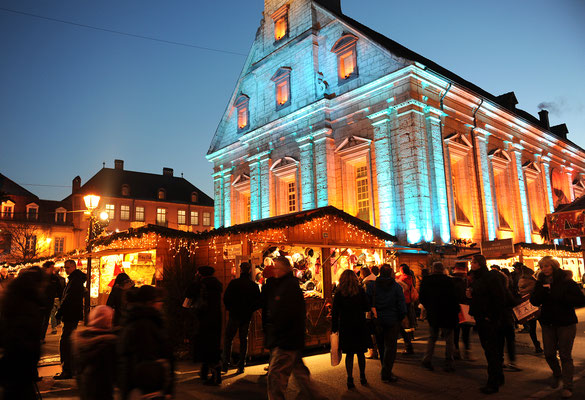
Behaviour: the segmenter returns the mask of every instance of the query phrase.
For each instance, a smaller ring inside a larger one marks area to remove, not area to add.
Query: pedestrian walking
[[[371,346],[368,350],[365,356],[367,358],[374,359],[378,359],[378,349],[376,344],[375,333],[376,333],[375,329],[374,320],[372,316],[372,313],[369,309],[366,315],[366,325],[370,336],[370,340]],[[371,271],[369,267],[362,267],[360,271],[361,284],[365,292],[368,282],[375,282],[377,277]]]
[[[213,267],[207,266],[202,266],[198,268],[196,280],[187,290],[186,297],[191,300],[196,320],[196,327],[192,341],[193,343],[193,360],[202,362],[200,373],[206,384],[217,386],[221,384],[221,335],[222,325],[221,302],[222,285],[214,275],[215,271]],[[212,374],[208,380],[208,373]]]
[[[252,281],[251,272],[251,264],[247,262],[240,263],[240,277],[231,281],[228,285],[223,296],[223,301],[227,312],[229,313],[227,325],[224,334],[224,342],[222,358],[222,371],[227,372],[231,361],[232,345],[236,332],[239,332],[239,359],[237,363],[237,373],[240,374],[244,372],[245,361],[247,353],[248,339],[249,329],[252,316],[254,312],[261,307],[261,294],[258,285]]]
[[[510,272],[506,269],[498,266],[497,270],[505,276],[506,280],[506,287],[511,296],[514,301],[508,306],[505,308],[504,317],[504,333],[505,349],[507,350],[509,362],[508,364],[504,364],[504,368],[510,371],[517,372],[521,371],[516,362],[516,326],[517,326],[513,311],[513,307],[519,304],[520,300],[516,294],[515,296],[515,289],[513,283],[513,279]]]
[[[475,361],[471,353],[470,335],[473,324],[468,322],[461,322],[454,327],[454,360],[461,359],[461,358],[468,361]],[[452,278],[457,294],[459,304],[465,306],[469,306],[470,301],[465,294],[469,284],[468,277],[468,271],[467,262],[456,262],[453,271]],[[460,350],[460,337],[464,347],[462,353]]]
[[[585,307],[585,296],[577,284],[567,276],[566,271],[562,270],[558,261],[547,255],[538,262],[541,271],[530,299],[532,304],[541,307],[541,313],[539,319],[542,329],[544,352],[546,360],[553,373],[550,387],[557,388],[562,380],[563,385],[562,398],[572,398],[574,368],[572,356],[573,345],[576,334],[577,318],[574,308]],[[560,365],[557,355],[560,357]]]
[[[406,304],[401,286],[395,280],[392,268],[387,263],[381,266],[379,276],[374,283],[367,284],[367,294],[372,306],[372,312],[376,321],[376,327],[377,333],[376,337],[381,356],[382,369],[381,374],[382,381],[390,383],[396,382],[398,378],[392,372],[396,356],[398,335],[400,334],[401,322],[407,314]]]
[[[174,359],[162,313],[162,296],[160,291],[149,285],[145,285],[138,288],[132,288],[127,294],[127,315],[120,336],[118,346],[118,385],[123,399],[127,399],[140,392],[140,387],[144,377],[140,375],[140,371],[151,368],[153,364],[157,364],[160,375],[151,378],[163,383],[165,394],[172,395],[173,391]]]
[[[63,292],[61,304],[55,318],[63,322],[63,327],[60,342],[60,353],[62,372],[55,375],[54,379],[60,380],[73,378],[74,373],[71,346],[71,337],[78,325],[79,321],[83,319],[84,283],[86,280],[86,274],[77,269],[76,261],[70,259],[65,261],[64,267],[68,277],[68,281]]]
[[[306,310],[305,303],[298,279],[293,276],[292,267],[289,260],[284,257],[277,257],[274,261],[274,278],[269,279],[263,288],[262,294],[263,302],[263,323],[265,331],[265,345],[270,351],[270,356],[267,391],[269,400],[284,400],[291,373],[300,387],[302,399],[318,399],[322,398],[310,377],[310,372],[303,362],[302,355],[302,350],[304,346]]]
[[[112,331],[114,311],[109,306],[99,305],[90,312],[88,320],[88,326],[75,331],[72,340],[73,353],[77,372],[76,378],[81,400],[113,400],[116,371],[116,347],[118,338]]]
[[[467,296],[471,299],[470,314],[476,319],[476,326],[488,365],[488,379],[486,385],[479,390],[485,394],[497,393],[499,389],[505,382],[503,371],[503,362],[505,318],[505,310],[513,304],[512,294],[508,291],[506,278],[502,273],[496,270],[488,270],[486,260],[483,255],[474,255],[471,262],[472,278],[472,285],[467,291]]]
[[[110,307],[114,310],[113,321],[113,325],[117,326],[121,325],[122,316],[123,316],[126,310],[126,300],[125,295],[129,289],[133,287],[134,283],[130,277],[126,273],[122,272],[116,276],[112,290],[107,300],[106,305]]]
[[[47,284],[45,290],[43,298],[43,323],[41,327],[41,340],[44,342],[49,323],[56,299],[61,297],[64,289],[59,278],[55,274],[55,263],[52,261],[47,261],[42,265],[42,270],[46,275]]]
[[[339,332],[339,345],[341,350],[345,355],[345,363],[347,374],[347,386],[349,390],[355,387],[353,379],[353,375],[354,355],[357,356],[358,365],[360,374],[360,383],[367,386],[367,379],[365,373],[365,351],[372,346],[369,332],[366,323],[365,314],[371,309],[369,301],[363,288],[359,285],[359,281],[355,273],[351,270],[345,270],[340,277],[339,284],[333,299],[332,314],[332,333]]]
[[[414,355],[414,349],[411,341],[414,340],[414,333],[417,323],[415,310],[419,295],[416,286],[416,281],[414,273],[407,264],[400,264],[400,271],[396,276],[396,280],[402,286],[406,303],[407,311],[407,319],[405,324],[401,325],[400,329],[400,333],[404,341],[405,347],[403,354],[408,355]]]
[[[40,358],[41,346],[41,326],[43,322],[44,288],[46,284],[46,277],[39,267],[32,267],[23,271],[5,287],[0,304],[0,385],[4,400],[23,400],[36,399],[37,364]]]
[[[534,272],[529,268],[520,263],[515,263],[514,266],[517,273],[516,288],[517,295],[520,303],[524,302],[529,299],[535,288],[537,282],[534,276]],[[525,322],[524,325],[529,334],[535,349],[535,353],[539,354],[544,352],[537,337],[537,320],[535,316],[534,318]]]
[[[434,368],[432,362],[435,345],[441,330],[445,341],[445,359],[444,370],[447,372],[454,372],[453,361],[453,351],[454,347],[453,338],[454,329],[458,324],[459,320],[458,316],[460,309],[456,288],[451,278],[445,274],[445,268],[443,264],[439,262],[435,262],[432,266],[432,274],[424,278],[420,287],[420,301],[427,311],[427,318],[430,329],[430,336],[428,340],[427,347],[422,363],[425,368],[432,371]]]

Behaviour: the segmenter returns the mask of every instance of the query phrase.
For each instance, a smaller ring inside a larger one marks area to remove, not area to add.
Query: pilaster
[[[334,173],[335,169],[334,158],[334,154],[335,146],[331,128],[325,128],[313,133],[313,138],[315,158],[316,191],[317,203],[317,207],[326,207],[335,196],[335,182]]]
[[[307,210],[315,208],[316,200],[315,202],[314,155],[314,145],[312,139],[312,135],[307,135],[297,139],[297,141],[300,151],[301,201],[302,210]]]
[[[532,239],[531,232],[532,232],[531,223],[531,217],[529,212],[526,188],[526,181],[524,176],[524,172],[522,168],[522,153],[523,147],[519,144],[513,144],[511,149],[515,156],[515,173],[521,208],[521,214],[524,231],[524,239],[526,243],[531,243]]]
[[[250,174],[250,195],[251,221],[262,219],[266,213],[265,209],[268,209],[268,216],[270,211],[269,200],[269,167],[268,162],[270,154],[270,150],[250,156],[247,160],[249,162]]]
[[[487,147],[488,140],[490,133],[486,131],[476,128],[475,131],[476,136],[474,145],[476,146],[477,150],[476,158],[479,171],[480,187],[481,197],[483,198],[484,214],[482,217],[486,222],[485,226],[488,240],[492,240],[496,239],[495,207],[492,189],[493,185],[488,156]]]
[[[234,168],[232,167],[222,171],[224,176],[222,177],[224,186],[223,191],[223,226],[227,227],[231,226],[231,201],[232,189],[231,185],[232,179],[231,181],[232,173]]]
[[[550,163],[551,159],[545,156],[541,158],[541,164],[543,167],[543,177],[546,190],[547,194],[548,205],[548,209],[549,213],[553,213],[555,211],[553,197],[552,192],[552,188],[550,176]]]

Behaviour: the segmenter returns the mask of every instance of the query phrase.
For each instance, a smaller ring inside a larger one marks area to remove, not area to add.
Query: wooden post
[[[323,292],[325,301],[332,302],[332,289],[331,266],[331,258],[330,256],[331,252],[331,248],[321,248],[322,267],[323,283]]]

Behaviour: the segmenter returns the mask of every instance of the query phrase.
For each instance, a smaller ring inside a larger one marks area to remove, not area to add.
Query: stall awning
[[[565,239],[585,236],[585,196],[582,196],[569,204],[562,206],[554,213],[547,215],[546,220],[548,231],[549,239]]]

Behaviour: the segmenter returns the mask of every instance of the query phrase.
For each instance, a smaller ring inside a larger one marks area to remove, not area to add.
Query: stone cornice
[[[272,151],[273,150],[265,150],[267,151],[260,152],[256,154],[252,155],[246,158],[247,163],[248,162],[257,161],[264,161],[268,159]]]

